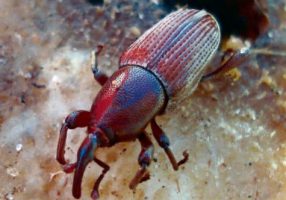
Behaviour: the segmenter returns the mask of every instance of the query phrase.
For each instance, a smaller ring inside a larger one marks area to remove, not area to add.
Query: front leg
[[[107,80],[108,80],[108,76],[102,72],[98,69],[98,56],[100,53],[103,47],[102,45],[98,45],[97,49],[91,52],[91,68],[94,75],[95,80],[101,85],[104,85]]]
[[[105,175],[109,170],[110,168],[107,164],[100,160],[95,157],[94,158],[94,162],[95,162],[100,166],[104,169],[103,170],[101,174],[98,178],[95,183],[92,191],[91,196],[93,200],[97,200],[99,198],[99,194],[98,189],[101,182]]]
[[[138,160],[140,167],[136,174],[130,183],[129,186],[130,189],[135,189],[138,184],[149,179],[149,173],[147,169],[147,168],[150,164],[153,157],[154,149],[153,145],[151,141],[146,134],[146,132],[143,132],[138,138],[139,141],[141,145],[141,151],[139,155]]]
[[[93,200],[97,200],[99,198],[99,194],[98,189],[102,180],[107,172],[108,172],[110,168],[107,164],[100,160],[95,157],[93,158],[94,162],[96,162],[99,166],[103,168],[103,170],[99,177],[97,179],[94,185],[93,189],[91,193],[91,197]],[[64,165],[64,171],[67,173],[72,173],[75,169],[77,164],[76,162],[74,163]],[[73,191],[75,191],[76,197],[80,197],[80,193],[78,185],[74,185],[73,187],[74,187]]]
[[[172,165],[174,170],[178,170],[178,167],[183,164],[188,160],[188,153],[184,151],[183,154],[184,158],[178,162],[177,162],[175,157],[174,156],[173,152],[169,149],[170,144],[169,140],[167,136],[163,131],[157,124],[154,118],[153,120],[152,118],[151,123],[151,128],[154,136],[159,145],[164,149]]]

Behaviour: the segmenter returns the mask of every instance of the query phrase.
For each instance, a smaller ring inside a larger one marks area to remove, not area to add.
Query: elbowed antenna
[[[76,198],[80,198],[81,194],[81,187],[82,179],[85,169],[89,162],[93,161],[94,159],[94,152],[99,145],[100,145],[100,142],[96,133],[94,134],[89,134],[82,143],[78,151],[77,158],[77,162],[74,175],[73,185],[72,192],[74,197]]]

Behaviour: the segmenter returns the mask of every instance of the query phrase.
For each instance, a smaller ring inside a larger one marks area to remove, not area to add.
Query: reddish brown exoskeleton
[[[146,126],[150,123],[153,134],[158,143],[165,151],[175,171],[188,159],[188,154],[184,151],[182,160],[176,161],[175,157],[169,147],[170,143],[168,138],[162,129],[157,125],[155,117],[190,96],[203,76],[206,66],[217,51],[220,41],[220,31],[219,26],[213,16],[203,10],[182,9],[168,15],[147,31],[124,52],[121,57],[119,69],[109,78],[98,70],[96,61],[93,67],[94,78],[103,86],[94,101],[90,111],[74,111],[66,119],[61,128],[57,152],[57,159],[66,172],[74,172],[73,187],[72,191],[75,198],[81,198],[81,185],[83,174],[88,163],[94,161],[103,168],[103,172],[95,183],[91,196],[94,200],[99,197],[98,188],[105,174],[109,170],[109,166],[95,157],[94,152],[99,147],[109,147],[120,142],[138,139],[142,147],[138,160],[140,168],[129,185],[132,190],[141,182],[150,178],[147,168],[150,164],[153,156],[153,145],[145,131]],[[87,127],[87,136],[79,148],[76,163],[67,163],[64,157],[67,129],[73,129],[79,127]]]

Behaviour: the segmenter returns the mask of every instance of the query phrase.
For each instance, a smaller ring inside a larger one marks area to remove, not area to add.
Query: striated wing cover
[[[215,53],[220,43],[220,33],[219,26],[213,16],[203,10],[187,9],[180,9],[178,11],[171,13],[148,30],[131,45],[122,55],[120,59],[120,67],[123,67],[127,65],[137,65],[146,68],[154,73],[161,81],[165,88],[169,98],[169,104],[176,103],[190,96],[201,77],[206,66]]]

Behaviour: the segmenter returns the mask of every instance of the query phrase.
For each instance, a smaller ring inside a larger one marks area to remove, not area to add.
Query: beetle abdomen
[[[189,96],[196,87],[198,82],[201,78],[204,70],[207,64],[213,56],[219,46],[220,40],[220,32],[218,24],[214,18],[210,14],[203,10],[186,9],[182,9],[168,15],[147,31],[124,52],[120,59],[120,66],[122,67],[128,65],[137,65],[149,69],[160,79],[166,90],[170,103],[180,101]]]

